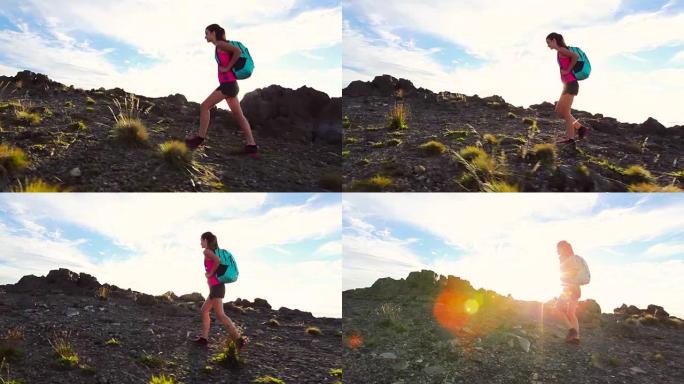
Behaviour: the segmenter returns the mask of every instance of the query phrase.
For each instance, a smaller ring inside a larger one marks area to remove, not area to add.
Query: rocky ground
[[[666,127],[651,118],[641,124],[620,123],[614,118],[573,110],[573,115],[590,128],[590,138],[576,145],[552,145],[565,130],[563,121],[556,116],[553,104],[546,102],[526,108],[513,106],[498,96],[482,97],[446,92],[435,93],[422,88],[416,89],[410,81],[382,75],[369,82],[355,81],[343,90],[343,126],[345,145],[343,151],[343,182],[345,190],[362,191],[646,191],[664,190],[679,191],[684,185],[684,126]],[[397,105],[406,112],[405,126],[388,127],[388,117]],[[424,143],[437,142],[421,148]]]
[[[120,112],[113,100],[123,103],[132,96],[121,89],[82,90],[55,82],[43,75],[24,71],[13,77],[0,76],[0,144],[24,151],[25,163],[21,167],[7,158],[7,148],[0,148],[0,191],[23,190],[29,182],[41,180],[62,190],[81,191],[241,191],[339,191],[341,187],[341,98],[330,98],[324,93],[305,87],[295,90],[283,88],[275,85],[246,94],[242,101],[243,110],[250,121],[262,154],[257,158],[242,155],[243,136],[231,113],[222,109],[213,110],[207,145],[179,163],[167,162],[160,154],[159,144],[171,140],[182,140],[189,134],[197,131],[199,124],[199,105],[178,94],[160,98],[152,98],[136,95],[138,106],[137,113],[146,127],[149,138],[140,144],[126,144],[114,136],[115,115]]]
[[[213,320],[209,348],[198,347],[189,341],[201,328],[200,308],[203,296],[196,293],[178,297],[171,292],[157,297],[104,284],[100,285],[94,277],[61,269],[52,271],[45,277],[25,276],[17,284],[0,286],[0,354],[6,359],[0,380],[20,380],[24,383],[148,383],[153,375],[172,377],[175,383],[281,383],[281,381],[254,381],[269,376],[287,383],[339,383],[342,368],[341,319],[315,318],[310,313],[284,308],[273,310],[265,300],[256,299],[252,302],[239,299],[225,304],[226,313],[252,341],[241,354],[242,366],[228,368],[211,360],[222,352],[226,331]],[[64,335],[78,357],[78,363],[60,365],[51,344]],[[100,298],[103,287],[109,291],[106,299]],[[314,329],[307,332],[307,327],[316,327],[322,332],[317,336]]]
[[[681,319],[669,315],[663,308],[653,305],[645,309],[624,305],[610,313],[602,313],[598,304],[592,300],[581,301],[578,313],[580,320],[581,343],[577,345],[566,344],[564,340],[566,329],[558,316],[555,300],[547,303],[518,301],[484,289],[474,290],[468,281],[451,276],[438,276],[432,271],[412,272],[405,280],[380,279],[369,288],[350,290],[343,293],[343,327],[345,338],[345,383],[524,383],[528,384],[557,383],[684,383],[684,327]]]

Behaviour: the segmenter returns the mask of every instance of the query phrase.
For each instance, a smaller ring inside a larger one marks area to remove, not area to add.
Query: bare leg
[[[567,310],[567,315],[569,326],[570,328],[574,328],[577,332],[577,337],[579,337],[579,327],[578,320],[576,316],[576,311],[578,304],[578,300],[574,299],[569,302]]]
[[[211,319],[210,318],[210,311],[213,305],[212,304],[212,299],[208,298],[203,305],[201,309],[202,311],[202,322],[203,320],[202,336],[206,339],[208,339],[208,335],[210,326]]]
[[[224,313],[223,304],[221,298],[217,299],[213,299],[214,304],[213,304],[215,311],[217,319],[222,322],[228,331],[230,336],[232,340],[237,340],[241,337],[236,327],[229,317]]]
[[[571,115],[571,107],[575,96],[568,94],[562,94],[558,102],[557,102],[555,110],[559,116],[565,120],[566,129],[566,133],[567,139],[573,139],[575,135],[575,125],[577,124],[577,120]]]
[[[256,145],[255,141],[253,137],[250,125],[248,121],[244,115],[237,97],[227,98],[225,99],[230,109],[237,121],[245,136],[246,145]]]
[[[221,101],[225,97],[220,91],[216,90],[205,99],[200,106],[200,119],[199,136],[206,139],[208,129],[210,114],[210,109]]]

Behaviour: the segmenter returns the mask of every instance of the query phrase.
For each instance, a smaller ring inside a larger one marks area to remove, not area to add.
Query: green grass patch
[[[351,125],[351,124],[350,120],[348,116],[344,116],[342,120],[342,128],[345,129],[349,129]]]
[[[637,165],[632,165],[623,171],[622,173],[627,183],[629,184],[650,183],[654,181],[654,178],[649,171],[642,167]]]
[[[447,149],[445,145],[440,142],[432,140],[420,145],[419,148],[425,155],[430,156],[436,156],[444,153]]]
[[[87,97],[86,102],[87,105],[92,105],[96,104],[95,100],[90,97]]]
[[[17,188],[13,190],[13,192],[26,193],[49,193],[60,192],[60,188],[58,186],[50,184],[46,182],[41,179],[34,179],[34,180],[27,182],[23,185],[21,185]]]
[[[17,110],[15,113],[15,117],[17,121],[21,123],[25,123],[31,125],[36,125],[42,123],[42,118],[39,113],[34,112],[30,112],[21,110]]]
[[[555,162],[557,154],[556,151],[556,147],[554,144],[546,143],[543,143],[534,145],[532,152],[536,160],[543,164],[547,166],[553,165]]]
[[[408,111],[403,104],[397,104],[392,108],[388,117],[388,128],[392,130],[400,130],[409,128],[407,122]]]
[[[24,169],[28,166],[28,161],[25,154],[23,150],[19,148],[4,144],[0,144],[0,176],[3,173],[13,173]]]
[[[399,146],[401,143],[402,145],[402,140],[398,138],[392,138],[385,143],[386,146]]]
[[[146,143],[149,137],[149,135],[145,126],[141,120],[137,119],[122,119],[115,124],[114,129],[115,137],[121,141],[130,144],[135,144]]]
[[[371,162],[369,159],[365,158],[363,158],[357,162],[357,165],[364,166],[366,166],[370,164]]]
[[[96,110],[92,107],[86,107],[86,112],[88,113],[92,113]]]
[[[74,107],[74,103],[71,101],[66,101],[64,105],[64,106],[68,108],[72,108]]]
[[[215,363],[227,368],[236,368],[242,366],[245,362],[243,358],[239,354],[238,348],[234,341],[229,341],[223,351],[218,354],[214,356],[209,360],[214,363]]]
[[[345,137],[345,144],[353,144],[357,142],[357,139],[353,137]]]
[[[348,150],[344,150],[341,152],[341,156],[344,158],[348,158],[350,154],[350,151]]]
[[[343,374],[343,370],[340,368],[331,368],[329,372],[330,375],[336,377],[341,378]]]
[[[163,367],[165,363],[163,359],[155,355],[144,352],[138,357],[137,361],[142,365],[150,368],[157,369]]]
[[[392,179],[384,176],[377,175],[367,180],[356,180],[352,182],[350,189],[355,192],[380,192],[384,190],[392,184]]]
[[[170,377],[166,377],[163,373],[161,376],[152,376],[149,382],[149,384],[174,384],[174,379]]]
[[[65,369],[70,369],[76,367],[79,362],[79,357],[70,342],[70,332],[58,332],[53,335],[48,341],[57,356],[56,364],[58,368]]]
[[[385,144],[381,141],[379,142],[370,142],[369,144],[371,148],[380,148],[384,147]]]
[[[120,341],[117,339],[113,337],[105,341],[105,345],[112,346],[118,346],[120,345]]]
[[[262,384],[284,384],[286,383],[282,380],[271,376],[263,376],[253,379],[253,383]]]
[[[485,151],[478,147],[472,146],[467,146],[459,151],[459,155],[464,159],[469,162],[479,157],[485,157],[488,155]]]
[[[500,141],[495,135],[487,133],[483,137],[483,139],[486,144],[494,146],[494,145],[498,145],[500,142]]]
[[[159,150],[163,159],[169,164],[175,167],[182,167],[188,164],[192,161],[192,153],[187,147],[185,143],[177,140],[170,140],[163,143],[159,144]]]
[[[473,134],[471,131],[463,130],[450,130],[448,129],[443,132],[443,136],[446,137],[453,138],[451,139],[463,140]]]
[[[512,112],[508,112],[507,117],[510,119],[515,119],[519,117],[514,113]]]
[[[672,185],[668,185],[663,187],[652,183],[640,183],[636,184],[632,184],[628,186],[628,191],[631,192],[682,192],[683,190],[676,186]]]
[[[74,130],[80,130],[78,131],[84,130],[87,128],[86,124],[82,121],[75,121],[69,124],[69,128],[73,129]]]
[[[317,327],[316,327],[311,326],[306,328],[305,332],[311,335],[317,336],[321,336],[322,335],[322,331]]]

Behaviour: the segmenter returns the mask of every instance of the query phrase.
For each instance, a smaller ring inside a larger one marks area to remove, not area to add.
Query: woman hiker
[[[206,273],[205,274],[209,288],[209,295],[201,309],[203,326],[201,336],[196,337],[193,341],[201,345],[207,345],[210,326],[211,321],[209,312],[213,309],[217,318],[226,328],[229,334],[230,339],[235,342],[239,350],[247,343],[247,338],[241,335],[236,327],[229,317],[225,315],[222,301],[225,295],[225,284],[221,283],[215,275],[216,271],[219,266],[220,259],[214,252],[218,247],[217,239],[215,235],[210,232],[206,232],[201,235],[201,245],[203,249],[204,264]]]
[[[244,153],[251,155],[257,154],[258,148],[253,137],[250,125],[244,115],[237,97],[239,89],[236,77],[232,72],[232,68],[240,57],[241,49],[227,42],[224,29],[216,24],[211,24],[205,30],[205,40],[215,45],[215,55],[218,66],[218,73],[219,87],[208,96],[202,103],[200,107],[200,123],[199,132],[184,139],[189,149],[195,149],[206,141],[211,109],[221,101],[225,99],[229,107],[245,136],[245,142]]]
[[[579,58],[578,54],[570,50],[566,44],[562,35],[554,32],[549,34],[546,39],[547,45],[550,49],[557,51],[557,57],[560,68],[560,74],[563,85],[563,89],[560,98],[556,104],[555,110],[558,115],[565,120],[566,130],[566,138],[557,142],[561,144],[569,144],[574,143],[576,139],[584,139],[588,133],[588,129],[580,124],[571,114],[571,109],[574,98],[578,94],[579,88],[579,84],[572,71]]]
[[[564,341],[570,343],[579,344],[579,325],[576,313],[579,299],[581,295],[580,287],[576,281],[576,276],[578,275],[580,267],[577,257],[574,253],[572,246],[564,240],[557,243],[557,252],[559,256],[561,279],[563,290],[558,301],[558,307],[565,322],[569,330]]]

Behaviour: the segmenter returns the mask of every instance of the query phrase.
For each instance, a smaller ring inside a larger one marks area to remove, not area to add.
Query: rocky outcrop
[[[201,294],[177,297],[170,291],[158,297],[106,284],[100,285],[111,291],[111,295],[98,297],[91,291],[97,280],[89,275],[60,269],[51,271],[45,277],[25,276],[18,283],[0,286],[0,356],[3,363],[0,382],[45,383],[149,383],[153,375],[173,377],[174,382],[193,383],[254,383],[258,379],[270,376],[288,383],[318,384],[336,382],[341,374],[330,371],[342,369],[341,319],[317,318],[307,312],[285,308],[274,311],[265,299],[227,301],[224,305],[226,313],[249,339],[248,347],[240,353],[244,363],[229,368],[216,361],[225,350],[226,331],[219,321],[212,321],[208,346],[197,346],[191,339],[201,332]],[[53,347],[59,341],[68,346],[78,357],[78,363],[60,362]],[[307,327],[317,327],[321,332],[317,336],[306,332]],[[278,327],[268,326],[270,320],[277,320]],[[249,305],[247,311],[235,303]]]
[[[573,109],[573,116],[590,129],[587,139],[578,143],[560,143],[566,131],[565,122],[555,113],[555,104],[544,102],[525,108],[512,105],[499,95],[481,97],[443,91],[438,93],[414,87],[408,80],[382,75],[371,81],[353,81],[344,91],[345,139],[343,173],[344,190],[366,192],[379,190],[390,192],[464,192],[487,191],[568,192],[681,191],[684,186],[684,177],[681,170],[682,145],[677,145],[684,137],[682,126],[667,127],[651,117],[641,124],[623,123],[614,118]],[[472,151],[473,147],[487,155],[474,165],[457,156],[462,151]],[[372,181],[375,176],[382,176],[383,186],[374,185]],[[391,123],[393,113],[404,120],[400,123]],[[406,88],[402,96],[396,92],[400,87]],[[550,155],[546,158],[537,155],[538,151]]]
[[[343,307],[345,342],[345,382],[384,383],[412,382],[417,383],[452,382],[477,383],[521,383],[570,382],[591,384],[600,383],[650,383],[654,374],[661,383],[678,383],[682,372],[677,361],[684,353],[684,321],[668,315],[662,307],[650,305],[644,311],[626,304],[615,310],[618,315],[602,313],[599,303],[592,299],[580,301],[577,309],[581,338],[579,345],[565,344],[567,327],[562,317],[563,305],[555,299],[548,302],[522,301],[484,289],[475,290],[469,282],[454,276],[441,276],[431,271],[411,272],[406,279],[380,278],[370,287],[343,291]],[[639,311],[638,315],[627,315],[634,308]]]
[[[307,142],[322,142],[330,144],[340,144],[342,139],[341,128],[342,113],[340,99],[331,98],[324,93],[308,87],[302,87],[296,90],[281,87],[276,85],[255,90],[245,95],[241,103],[243,111],[253,127],[260,132],[273,137],[284,137]]]
[[[178,163],[162,156],[160,145],[173,140],[183,141],[186,136],[196,133],[199,126],[200,104],[188,101],[183,94],[175,94],[155,98],[131,94],[120,88],[84,90],[52,81],[45,75],[24,71],[14,76],[0,76],[0,144],[17,148],[23,152],[26,161],[8,168],[0,163],[0,191],[23,190],[27,181],[41,180],[63,190],[79,192],[110,192],[249,191],[289,192],[340,191],[342,99],[329,97],[325,93],[306,87],[294,90],[273,86],[247,93],[243,99],[243,108],[250,121],[255,139],[265,157],[244,156],[243,146],[244,136],[232,113],[224,108],[211,109],[207,144]],[[116,138],[115,116],[120,113],[115,101],[121,102],[121,109],[132,112],[145,126],[148,139],[131,146]]]

